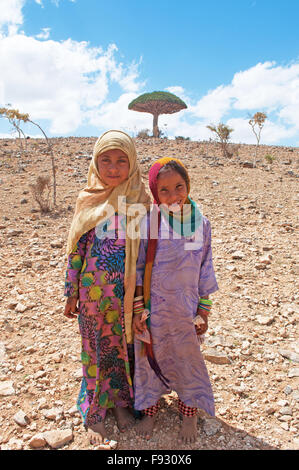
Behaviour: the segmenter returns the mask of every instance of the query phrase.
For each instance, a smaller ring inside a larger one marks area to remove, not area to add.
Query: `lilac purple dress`
[[[68,259],[65,284],[65,297],[79,296],[79,327],[82,339],[82,350],[81,355],[83,376],[77,406],[83,418],[85,426],[89,427],[103,420],[109,408],[133,406],[132,363],[131,355],[133,350],[133,345],[127,345],[123,327],[123,306],[125,255],[125,232],[118,228],[117,216],[111,220],[100,225],[86,233],[82,236]]]
[[[166,219],[162,216],[159,231],[157,249],[152,271],[151,294],[151,330],[153,341],[154,354],[163,374],[170,381],[168,390],[155,374],[148,362],[147,357],[141,354],[141,343],[136,338],[134,343],[135,355],[135,373],[134,378],[135,410],[143,410],[156,404],[162,395],[172,390],[176,391],[180,399],[188,406],[202,409],[211,415],[215,415],[214,399],[207,369],[200,348],[200,344],[192,321],[196,314],[199,297],[208,295],[216,291],[218,287],[213,267],[211,245],[211,229],[209,221],[204,217],[201,225],[197,229],[195,237],[182,237],[178,239],[177,234],[172,231]],[[147,241],[144,235],[148,221],[147,217],[143,219],[142,228],[144,238],[141,242],[137,264],[137,285],[142,286],[146,255]]]

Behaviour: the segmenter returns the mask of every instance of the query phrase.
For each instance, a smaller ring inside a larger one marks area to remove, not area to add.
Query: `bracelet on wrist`
[[[203,298],[199,298],[199,303],[209,306],[212,306],[212,302],[213,304],[212,300]]]
[[[143,300],[138,300],[133,302],[133,315],[141,315],[144,310],[144,304]]]
[[[203,304],[199,303],[197,309],[197,313],[203,316],[207,317],[211,312],[211,304],[210,306]]]
[[[209,315],[212,307],[212,301],[209,299],[200,298],[198,302],[198,304],[197,311],[201,313],[202,315],[207,316]]]

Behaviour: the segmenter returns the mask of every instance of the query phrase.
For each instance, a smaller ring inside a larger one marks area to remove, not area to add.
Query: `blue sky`
[[[115,0],[111,1],[93,0],[0,0],[0,107],[10,103],[21,111],[26,112],[44,127],[49,136],[96,136],[110,128],[120,128],[135,136],[140,129],[152,129],[152,115],[128,111],[128,103],[142,93],[158,90],[172,91],[187,103],[187,109],[173,115],[159,116],[159,128],[170,138],[180,134],[195,140],[208,139],[212,136],[206,125],[224,122],[234,129],[231,138],[233,142],[255,143],[255,138],[248,123],[249,117],[258,111],[266,112],[268,118],[262,133],[261,143],[277,145],[299,145],[299,37],[298,30],[299,0],[215,0],[211,2],[199,0]],[[0,119],[0,137],[11,135],[10,126]],[[36,136],[36,130],[26,127],[25,132]]]

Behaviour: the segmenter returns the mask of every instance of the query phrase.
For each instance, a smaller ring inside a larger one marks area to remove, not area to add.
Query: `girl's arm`
[[[143,286],[136,286],[135,295],[135,297],[138,297],[143,296]]]
[[[200,298],[208,298],[209,295],[218,290],[218,286],[214,270],[213,264],[211,242],[211,228],[210,223],[206,218],[204,224],[204,242],[200,273],[199,280],[198,290],[198,294]]]
[[[139,253],[136,266],[136,281],[135,298],[143,297],[143,281],[145,265],[146,257],[146,240],[141,239],[139,249]],[[134,314],[133,310],[133,322],[132,326],[134,334],[142,333],[146,328],[145,322],[141,322],[141,314]]]
[[[64,295],[67,299],[65,307],[64,315],[70,318],[75,318],[78,313],[77,303],[79,296],[79,279],[86,253],[86,249],[87,233],[85,233],[79,240],[71,254],[69,255],[68,260],[66,272],[65,283]]]
[[[208,300],[210,294],[218,290],[218,286],[214,270],[212,257],[211,238],[211,229],[210,222],[205,218],[204,235],[204,243],[202,260],[199,281],[198,292],[199,298],[203,299]],[[205,322],[196,327],[196,333],[202,335],[207,331],[208,327],[208,318],[207,311],[198,307],[197,313],[201,318]]]
[[[199,308],[198,307],[197,313],[202,319],[204,323],[197,325],[195,327],[197,335],[201,335],[205,334],[208,329],[208,317],[205,311]],[[208,294],[207,296],[202,296],[201,299],[205,299],[208,300],[209,298]]]

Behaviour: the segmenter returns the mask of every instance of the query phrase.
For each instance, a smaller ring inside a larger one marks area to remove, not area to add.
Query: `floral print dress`
[[[113,218],[99,225],[82,236],[68,259],[65,284],[65,296],[70,297],[79,296],[79,328],[82,340],[82,350],[81,355],[83,376],[77,406],[83,418],[85,426],[89,427],[103,420],[109,408],[133,406],[133,391],[131,377],[133,373],[133,345],[127,345],[124,331],[123,308],[125,256],[125,231],[118,227],[118,218],[117,213]]]

